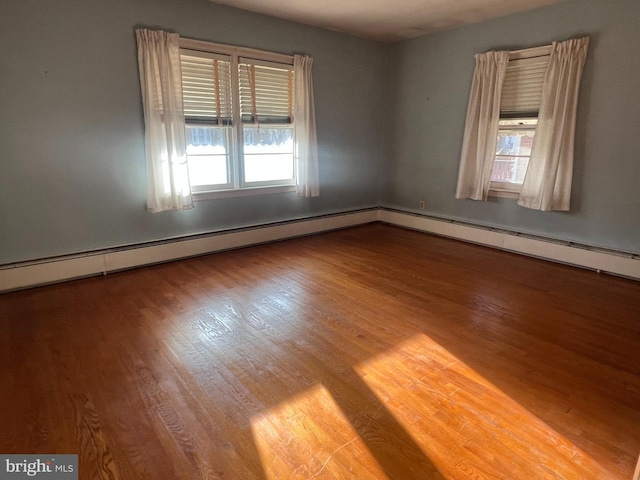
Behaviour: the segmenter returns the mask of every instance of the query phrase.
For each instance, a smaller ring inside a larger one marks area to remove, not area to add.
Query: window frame
[[[180,38],[179,46],[181,50],[207,53],[228,56],[230,59],[232,116],[230,137],[232,144],[229,149],[229,180],[227,184],[208,185],[191,186],[193,197],[195,201],[219,198],[260,195],[270,193],[287,193],[296,191],[296,165],[295,154],[293,160],[293,175],[291,179],[268,181],[244,182],[244,128],[255,124],[242,122],[240,107],[239,74],[239,64],[242,59],[250,59],[259,62],[282,66],[293,70],[294,56],[249,48],[216,43],[192,39]],[[284,128],[285,124],[273,124],[265,123],[265,128]],[[186,126],[204,126],[200,123],[191,123],[185,120]],[[293,129],[293,136],[295,140],[295,122],[285,126]]]
[[[488,195],[496,197],[513,198],[518,198],[522,189],[523,184],[507,182],[499,182],[491,180]],[[509,51],[509,62],[531,59],[539,57],[551,57],[552,44],[520,50]],[[499,122],[503,120],[530,119],[538,119],[539,100],[536,111],[527,110],[504,112],[501,110]],[[495,151],[492,168],[492,176],[496,163],[498,154]],[[534,132],[534,137],[537,129],[537,123]],[[499,125],[498,130],[498,136],[501,129]],[[505,86],[503,83],[503,92]]]

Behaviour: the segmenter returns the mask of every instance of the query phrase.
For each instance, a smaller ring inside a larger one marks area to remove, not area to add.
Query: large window
[[[292,57],[251,50],[250,55],[243,49],[186,40],[181,43],[180,53],[188,162],[190,183],[194,193],[234,191],[276,187],[291,189],[295,186],[293,99],[294,77]]]
[[[312,74],[313,58],[307,55],[286,55],[183,38],[177,34],[158,30],[136,29],[139,73],[145,124],[145,159],[147,170],[147,209],[152,212],[193,208],[195,200],[226,196],[247,195],[291,191],[302,197],[315,197],[319,195],[319,170]]]
[[[551,46],[545,46],[510,53],[503,86],[500,107],[500,117],[495,156],[491,180],[490,193],[496,195],[518,195],[522,186],[528,165],[536,129],[545,73],[548,65]]]

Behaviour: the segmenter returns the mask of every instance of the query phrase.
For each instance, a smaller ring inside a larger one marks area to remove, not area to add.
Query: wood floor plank
[[[0,453],[78,453],[81,479],[273,479],[277,478],[440,479],[631,479],[640,451],[640,283],[384,225],[375,224],[0,296]]]

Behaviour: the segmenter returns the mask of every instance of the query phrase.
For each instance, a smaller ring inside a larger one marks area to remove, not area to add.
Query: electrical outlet
[[[419,203],[419,208],[420,210],[424,210],[425,208],[425,203],[422,199]]]

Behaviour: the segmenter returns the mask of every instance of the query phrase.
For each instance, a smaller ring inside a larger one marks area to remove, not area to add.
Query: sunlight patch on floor
[[[487,472],[503,471],[506,478],[553,478],[610,479],[616,478],[565,437],[560,434],[426,335],[418,334],[378,356],[367,360],[354,367],[361,378],[446,478],[483,478]]]
[[[266,480],[287,478],[322,479],[344,478],[380,480],[388,478],[354,428],[345,417],[337,405],[330,392],[323,385],[317,385],[291,398],[266,412],[251,419],[251,426],[254,440],[260,455]]]

